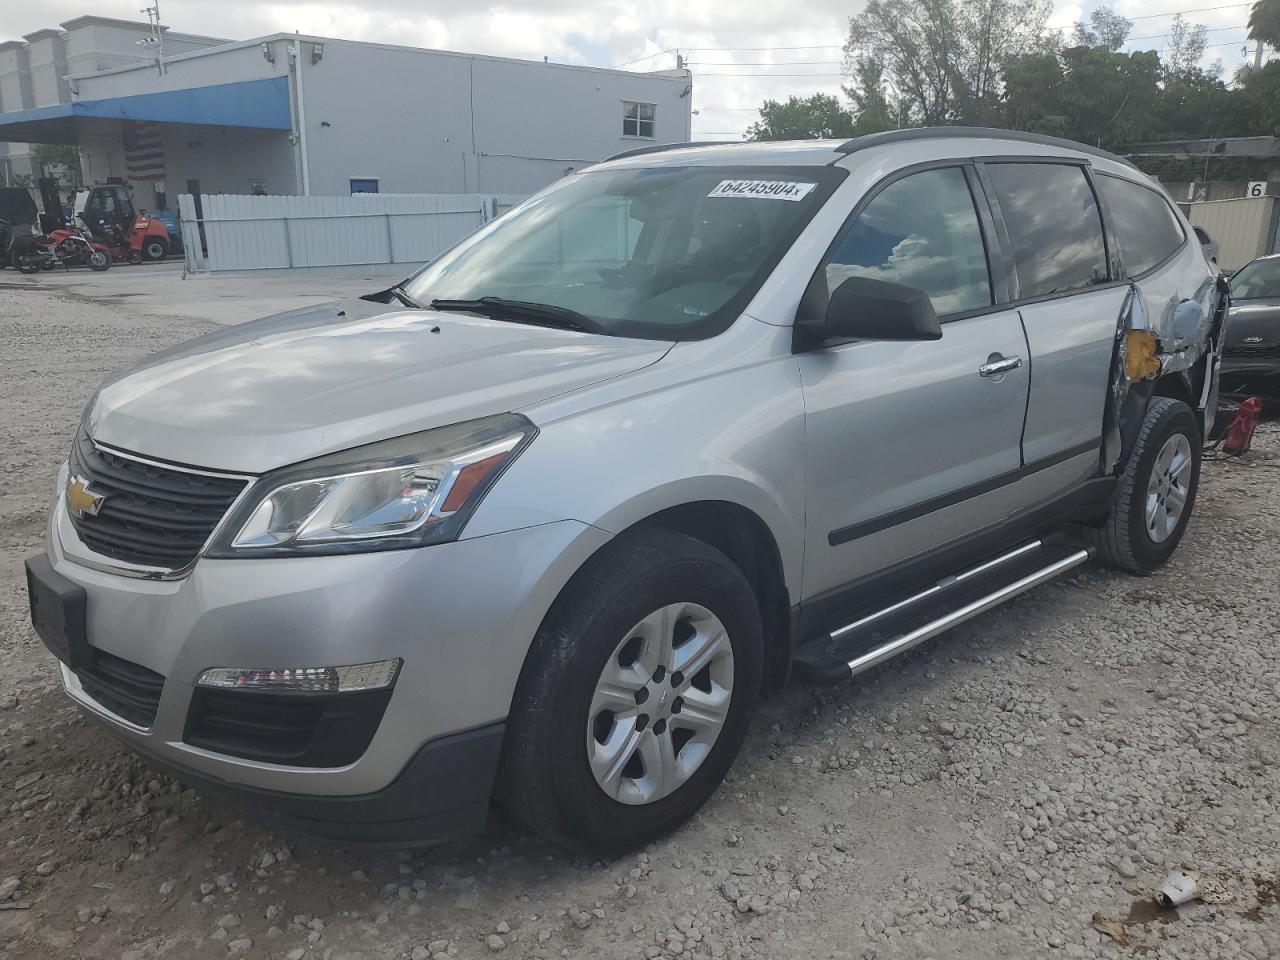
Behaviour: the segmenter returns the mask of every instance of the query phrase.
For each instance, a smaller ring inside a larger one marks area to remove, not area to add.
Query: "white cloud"
[[[674,54],[658,52],[681,48],[694,71],[694,136],[723,138],[742,135],[763,99],[824,92],[841,96],[840,51],[849,18],[866,0],[811,0],[802,7],[773,0],[530,0],[519,3],[462,6],[453,0],[370,0],[323,3],[307,0],[262,3],[251,0],[164,0],[164,20],[173,30],[242,39],[282,31],[491,54],[606,66],[649,57],[627,69],[660,69],[674,66]],[[81,0],[48,0],[40,4],[8,4],[0,39],[14,38],[87,12],[132,20],[139,19],[137,0],[99,0],[90,7]],[[1210,32],[1207,62],[1221,57],[1229,73],[1240,61],[1238,42],[1246,32],[1238,29]],[[1168,33],[1170,17],[1136,20],[1130,49],[1160,49],[1168,40],[1151,36]],[[1198,6],[1178,0],[1115,0],[1116,10],[1130,17]],[[1248,5],[1194,14],[1188,19],[1215,28],[1242,25],[1248,17]],[[1095,0],[1057,0],[1050,24],[1067,28],[1097,4]]]

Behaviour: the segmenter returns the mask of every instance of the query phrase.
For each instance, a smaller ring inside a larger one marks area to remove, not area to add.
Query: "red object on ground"
[[[1242,402],[1223,439],[1222,452],[1229,456],[1237,456],[1247,452],[1250,448],[1262,408],[1262,400],[1256,396],[1251,396]]]

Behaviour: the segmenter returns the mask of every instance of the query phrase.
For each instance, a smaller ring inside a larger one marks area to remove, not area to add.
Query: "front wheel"
[[[1196,416],[1187,404],[1170,398],[1154,397],[1150,402],[1135,445],[1124,468],[1111,510],[1100,526],[1082,528],[1086,541],[1094,548],[1097,559],[1109,565],[1137,573],[1150,573],[1170,558],[1184,534],[1194,506],[1200,473],[1202,440]]]
[[[152,236],[147,238],[143,247],[143,255],[146,260],[153,261],[163,260],[166,256],[168,252],[168,247],[163,238],[156,237]]]
[[[513,702],[504,755],[502,797],[512,813],[549,838],[585,855],[614,856],[668,834],[692,816],[718,787],[744,740],[761,683],[763,631],[754,593],[740,570],[723,554],[700,540],[656,527],[625,533],[598,554],[568,585],[547,616],[526,663]]]
[[[99,272],[107,270],[111,265],[111,257],[106,251],[99,249],[93,249],[88,256],[88,264],[91,270]]]

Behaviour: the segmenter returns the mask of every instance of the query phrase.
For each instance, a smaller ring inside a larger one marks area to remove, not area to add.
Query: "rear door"
[[[1085,161],[1040,157],[983,162],[980,173],[1010,262],[1010,296],[1025,329],[1031,359],[1030,394],[1022,440],[1024,466],[1023,495],[1030,502],[1042,502],[1079,484],[1098,470],[1106,400],[1118,321],[1128,288],[1109,259],[1098,203]]]
[[[798,355],[805,399],[808,485],[804,595],[808,600],[996,522],[1020,507],[1016,478],[1021,462],[1019,446],[1030,381],[1026,344],[1017,312],[997,305],[1000,279],[993,280],[985,252],[984,209],[975,203],[973,166],[960,162],[907,173],[877,186],[855,209],[821,265],[828,291],[853,275],[910,285],[928,293],[942,322],[943,338],[928,342],[851,341]]]

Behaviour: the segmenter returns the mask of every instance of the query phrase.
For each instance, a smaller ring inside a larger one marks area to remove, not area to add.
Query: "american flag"
[[[159,124],[146,121],[123,120],[123,139],[127,177],[131,180],[162,180],[164,176],[164,149]]]

